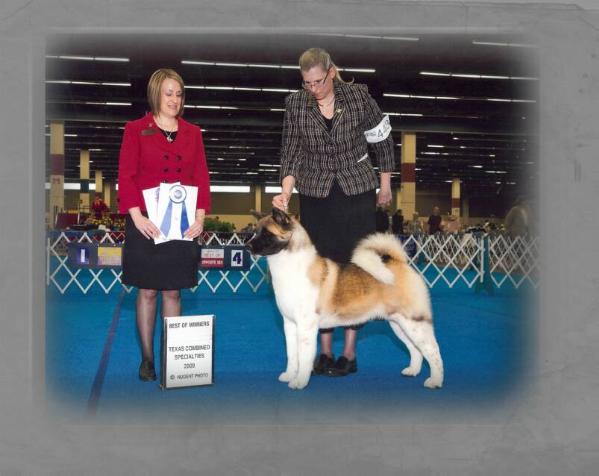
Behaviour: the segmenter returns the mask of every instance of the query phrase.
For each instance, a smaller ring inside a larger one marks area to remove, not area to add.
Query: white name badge
[[[164,317],[164,324],[162,358],[161,387],[165,389],[205,385],[213,384],[213,341],[214,315],[190,316]]]
[[[383,141],[388,137],[391,130],[390,120],[388,115],[385,115],[379,124],[373,128],[364,132],[364,134],[368,143],[377,143]]]

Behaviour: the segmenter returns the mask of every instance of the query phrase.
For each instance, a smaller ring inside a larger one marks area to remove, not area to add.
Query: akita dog
[[[420,275],[410,266],[400,241],[392,235],[379,233],[368,236],[357,245],[349,265],[341,265],[319,256],[306,231],[296,219],[275,208],[270,215],[261,218],[258,222],[255,236],[246,245],[252,254],[266,256],[271,275],[277,305],[283,317],[287,356],[287,368],[278,378],[292,389],[302,389],[308,384],[316,354],[318,329],[358,324],[374,319],[385,319],[410,352],[410,365],[401,371],[404,376],[417,376],[420,372],[424,356],[432,372],[423,384],[430,388],[441,388],[444,376],[443,363],[434,333],[428,288]]]

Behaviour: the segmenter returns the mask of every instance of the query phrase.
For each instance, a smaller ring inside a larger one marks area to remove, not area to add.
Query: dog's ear
[[[269,214],[263,212],[259,212],[253,209],[251,209],[250,212],[250,214],[254,216],[257,220],[259,220],[263,218]]]
[[[272,216],[275,222],[284,229],[289,229],[291,226],[291,220],[289,216],[284,211],[276,207],[272,209]]]

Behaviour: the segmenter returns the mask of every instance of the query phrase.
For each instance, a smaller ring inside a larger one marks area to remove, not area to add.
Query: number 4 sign
[[[240,250],[232,250],[231,253],[231,267],[243,267],[243,250],[239,249]]]

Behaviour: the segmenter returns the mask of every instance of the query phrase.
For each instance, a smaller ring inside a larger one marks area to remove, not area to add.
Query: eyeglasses
[[[328,77],[329,69],[324,77],[321,79],[310,82],[306,81],[302,81],[302,84],[303,88],[308,89],[312,89],[310,88],[315,87],[317,88],[322,86]]]

